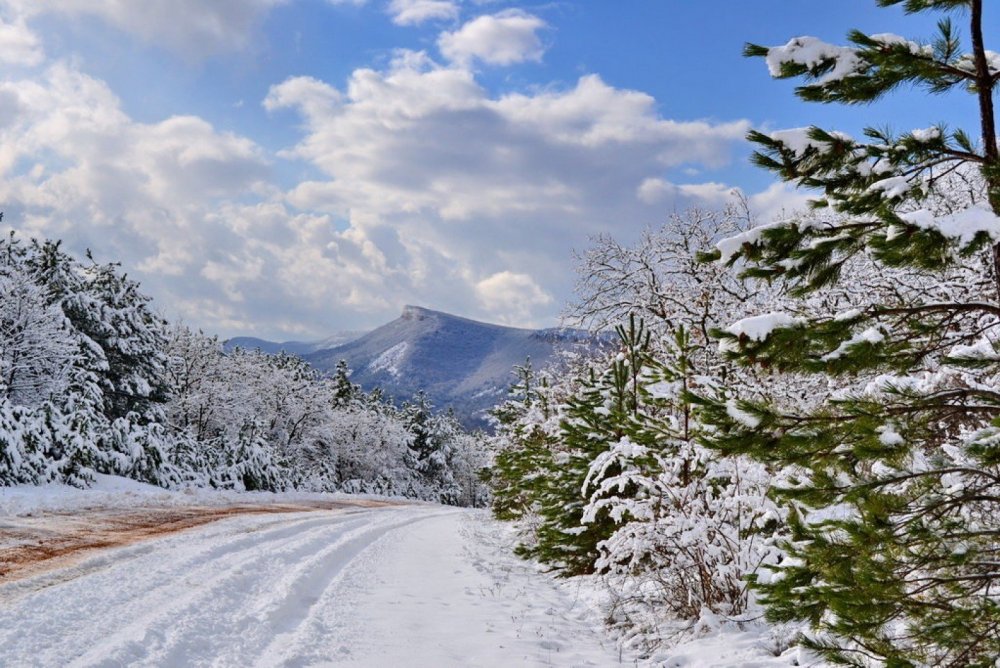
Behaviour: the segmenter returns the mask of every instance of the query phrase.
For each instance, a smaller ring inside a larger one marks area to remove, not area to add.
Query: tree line
[[[60,482],[87,487],[99,473],[124,476],[164,487],[208,486],[222,489],[340,491],[400,495],[461,505],[480,505],[486,496],[477,474],[486,462],[481,436],[465,432],[453,417],[437,414],[422,393],[398,407],[377,391],[367,394],[349,381],[349,369],[342,363],[331,378],[324,378],[299,358],[240,349],[226,353],[219,339],[164,320],[153,309],[150,298],[114,264],[75,261],[55,241],[23,241],[13,233],[0,241],[0,485]]]

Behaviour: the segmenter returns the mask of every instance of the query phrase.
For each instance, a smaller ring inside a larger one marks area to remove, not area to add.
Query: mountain
[[[486,411],[502,399],[513,380],[512,367],[530,357],[535,368],[540,368],[553,361],[559,349],[575,347],[593,348],[598,340],[586,331],[562,328],[532,330],[493,325],[415,306],[405,306],[401,317],[354,340],[335,347],[302,354],[305,359],[322,372],[332,372],[342,358],[353,371],[351,379],[367,390],[380,386],[387,394],[403,400],[422,389],[439,409],[452,408],[468,426],[483,426],[486,422]]]
[[[363,331],[343,331],[334,334],[320,341],[312,342],[291,341],[283,342],[274,342],[252,337],[234,337],[224,342],[223,346],[226,352],[238,347],[251,350],[258,349],[265,353],[273,355],[283,352],[295,355],[302,356],[316,351],[328,349],[350,342],[364,335]]]

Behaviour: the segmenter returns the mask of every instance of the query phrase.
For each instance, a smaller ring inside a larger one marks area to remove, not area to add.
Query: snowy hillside
[[[511,368],[530,357],[533,365],[538,369],[553,361],[561,349],[595,346],[596,339],[586,332],[572,329],[531,330],[489,324],[415,306],[406,306],[399,318],[355,340],[333,348],[305,354],[304,358],[321,371],[332,372],[342,358],[353,371],[352,380],[366,389],[380,387],[388,394],[404,400],[422,389],[438,408],[452,407],[466,424],[482,424],[485,411],[502,399],[513,380]]]

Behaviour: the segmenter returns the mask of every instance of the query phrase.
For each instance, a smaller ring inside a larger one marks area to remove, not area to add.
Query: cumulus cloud
[[[189,281],[200,273],[208,255],[231,242],[238,230],[203,224],[223,200],[235,200],[254,192],[265,193],[269,170],[267,160],[254,141],[217,130],[205,120],[190,116],[176,116],[151,124],[135,122],[122,111],[119,100],[105,84],[64,64],[55,64],[36,79],[0,82],[0,109],[12,105],[17,111],[0,124],[0,198],[5,204],[5,223],[32,235],[63,239],[75,253],[92,247],[99,258],[119,259],[167,296],[165,303],[181,303],[180,294],[212,293],[212,286],[194,285]]]
[[[0,197],[6,213],[3,223],[31,234],[63,239],[72,253],[92,247],[98,260],[121,260],[171,316],[225,335],[244,333],[303,338],[385,322],[405,303],[417,303],[469,316],[523,326],[550,325],[573,288],[572,249],[583,249],[592,235],[607,231],[627,242],[672,209],[722,198],[724,187],[714,183],[675,185],[669,175],[693,166],[701,173],[726,164],[748,128],[746,122],[675,121],[661,117],[651,95],[613,87],[596,75],[584,76],[569,86],[495,95],[480,85],[467,57],[485,61],[498,56],[472,55],[441,63],[422,52],[401,51],[386,68],[359,68],[340,86],[314,78],[296,76],[272,87],[263,104],[282,123],[293,113],[302,119],[302,139],[275,157],[250,138],[221,130],[202,117],[181,114],[143,123],[130,117],[108,85],[65,62],[42,67],[34,78],[0,82]],[[132,21],[127,4],[87,0],[38,0],[37,6],[106,14],[109,21]],[[274,161],[302,161],[313,176],[284,190],[275,185]],[[774,207],[785,195],[769,191],[755,201],[763,207]],[[208,10],[219,18],[241,10],[221,1]],[[215,44],[237,46],[249,22]],[[250,0],[247,17],[278,1]]]
[[[763,221],[773,220],[786,217],[794,212],[805,210],[810,199],[816,199],[816,194],[796,189],[792,186],[783,182],[773,184],[763,191],[750,196],[749,201],[752,211]]]
[[[664,179],[656,177],[648,177],[641,182],[636,191],[637,197],[643,202],[647,204],[655,204],[664,200],[676,191],[675,187]]]
[[[747,123],[680,122],[661,118],[650,95],[611,87],[599,77],[589,74],[568,89],[490,96],[466,67],[439,65],[424,54],[407,52],[385,70],[357,69],[342,90],[310,78],[292,78],[272,88],[264,105],[274,113],[289,107],[303,116],[305,133],[300,143],[285,153],[318,167],[327,177],[300,183],[287,194],[287,204],[304,211],[321,212],[347,221],[355,248],[391,288],[411,301],[481,317],[516,319],[521,324],[546,323],[572,288],[571,249],[586,246],[590,235],[610,231],[625,238],[660,220],[667,207],[702,201],[703,192],[696,186],[674,186],[660,175],[689,163],[704,167],[724,165],[747,129]],[[655,202],[639,199],[636,188],[651,178],[665,191]]]
[[[459,12],[459,5],[451,0],[392,0],[387,7],[387,11],[395,24],[408,26],[417,25],[434,20],[453,20],[458,18]]]
[[[119,0],[3,0],[4,4],[18,15],[30,17],[42,14],[51,14],[69,17],[82,16],[94,16],[149,43],[172,49],[188,57],[197,57],[213,53],[242,48],[247,45],[265,14],[271,9],[288,0],[170,0],[144,0],[140,2],[130,2]]]
[[[503,271],[494,274],[478,282],[475,287],[475,293],[481,304],[493,317],[494,321],[518,323],[530,318],[534,307],[550,305],[553,301],[552,296],[547,293],[527,274]]]
[[[294,210],[280,200],[281,191],[272,185],[271,159],[252,139],[220,130],[199,116],[172,116],[153,123],[138,122],[123,112],[120,101],[106,84],[63,62],[47,67],[38,78],[0,82],[0,199],[4,204],[4,226],[32,236],[62,239],[68,251],[79,254],[89,247],[100,261],[121,261],[128,272],[140,280],[166,314],[225,335],[250,332],[276,336],[318,337],[322,332],[370,324],[390,317],[410,295],[431,304],[442,267],[411,260],[392,227],[361,232],[328,213]],[[319,81],[290,88],[299,104],[318,110],[338,103]]]
[[[0,19],[0,63],[15,65],[34,66],[40,64],[44,59],[44,53],[38,37],[30,30],[21,17],[10,22]]]
[[[492,15],[480,16],[464,24],[457,31],[441,33],[437,45],[445,58],[455,63],[469,63],[475,60],[494,65],[508,65],[528,61],[541,61],[545,49],[537,32],[547,26],[542,19],[520,10],[511,9]]]

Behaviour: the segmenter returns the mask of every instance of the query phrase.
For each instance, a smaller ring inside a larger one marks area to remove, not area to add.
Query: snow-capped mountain
[[[588,332],[572,329],[523,329],[489,324],[415,306],[405,306],[400,317],[349,343],[303,355],[312,365],[324,372],[332,372],[342,358],[353,371],[351,379],[367,390],[380,386],[387,394],[404,399],[423,389],[438,408],[451,408],[468,425],[482,425],[485,421],[485,413],[504,397],[513,379],[512,367],[530,357],[534,368],[540,368],[551,362],[559,349],[574,346],[592,347],[596,339]]]
[[[470,426],[485,424],[485,412],[502,399],[513,380],[512,367],[530,358],[534,368],[540,368],[552,362],[558,350],[576,346],[589,347],[596,345],[597,339],[586,331],[564,328],[533,330],[489,324],[415,306],[406,306],[399,318],[353,340],[324,348],[301,349],[294,346],[316,344],[274,343],[245,338],[231,340],[227,343],[259,348],[266,352],[284,351],[300,355],[322,372],[331,373],[342,358],[353,371],[351,379],[368,391],[378,386],[388,395],[404,400],[423,389],[433,404],[440,409],[452,408],[460,418]]]
[[[552,362],[558,350],[574,346],[594,346],[596,338],[583,330],[559,328],[537,330],[516,328],[484,323],[416,306],[406,306],[399,318],[353,341],[329,349],[303,354],[305,359],[323,372],[333,372],[339,360],[344,359],[353,371],[352,380],[366,389],[380,387],[388,394],[402,400],[423,389],[438,408],[453,408],[458,416],[470,425],[482,425],[485,420],[485,412],[503,398],[513,380],[512,367],[530,358],[535,369]]]

